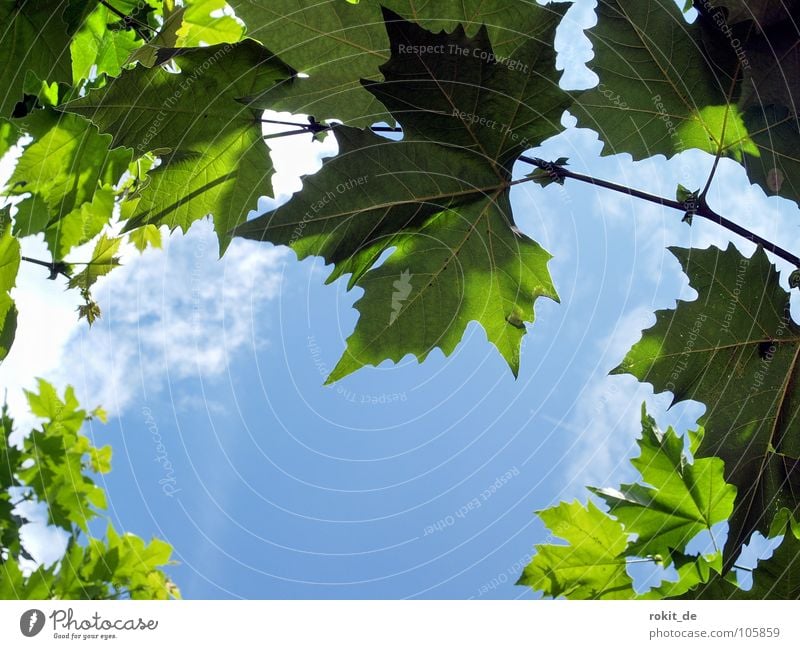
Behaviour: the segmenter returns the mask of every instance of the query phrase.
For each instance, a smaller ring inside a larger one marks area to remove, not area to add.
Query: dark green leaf
[[[391,119],[377,97],[361,88],[361,80],[378,78],[378,69],[391,55],[382,12],[384,7],[433,32],[440,30],[452,31],[463,24],[471,35],[484,26],[493,45],[493,54],[512,66],[537,65],[523,51],[533,41],[548,45],[547,56],[552,56],[552,32],[565,11],[566,4],[539,5],[531,0],[501,0],[489,4],[481,0],[367,0],[351,3],[340,0],[234,0],[230,3],[247,25],[249,35],[259,40],[295,69],[309,76],[270,91],[260,105],[278,110],[314,114],[320,119],[337,118],[352,126],[367,126],[376,122]],[[460,58],[466,66],[488,56],[488,51],[471,50]],[[521,75],[518,82],[521,87],[526,82]]]
[[[66,24],[61,17],[60,6],[44,0],[1,0],[0,5],[0,24],[4,25],[0,33],[0,108],[0,116],[8,117],[12,114],[15,104],[23,99],[23,89],[28,72],[42,80],[69,83],[72,79],[70,48],[71,39]]]
[[[601,0],[598,7],[598,25],[589,31],[596,57],[588,64],[600,77],[600,86],[581,95],[573,110],[581,125],[597,130],[605,143],[604,154],[627,152],[637,160],[658,154],[669,156],[693,148],[727,156],[745,165],[752,181],[757,183],[767,192],[800,201],[800,192],[795,179],[800,168],[796,152],[800,146],[800,127],[796,114],[787,115],[780,105],[774,110],[767,105],[777,100],[784,104],[796,81],[792,73],[797,55],[797,33],[782,42],[783,54],[776,55],[771,43],[765,60],[746,61],[749,51],[757,58],[756,48],[743,35],[738,49],[730,44],[736,36],[710,19],[687,24],[673,0]],[[752,107],[759,88],[763,95]],[[742,82],[742,72],[749,76]]]

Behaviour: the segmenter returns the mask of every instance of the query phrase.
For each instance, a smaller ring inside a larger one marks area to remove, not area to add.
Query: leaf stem
[[[13,509],[21,504],[31,500],[33,495],[32,493],[28,493],[17,501],[9,504]]]

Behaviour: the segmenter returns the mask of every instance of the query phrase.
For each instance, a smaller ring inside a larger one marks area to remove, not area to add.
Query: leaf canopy
[[[714,247],[703,250],[671,248],[699,296],[694,302],[680,301],[675,309],[657,311],[655,325],[644,332],[641,340],[633,347],[615,373],[629,373],[653,385],[656,392],[671,391],[676,402],[692,398],[708,407],[702,421],[705,433],[695,457],[715,457],[725,460],[725,479],[739,489],[725,550],[726,563],[733,561],[754,530],[767,534],[773,517],[784,507],[795,513],[800,505],[796,497],[800,480],[800,437],[797,426],[800,403],[796,390],[800,344],[800,330],[789,314],[789,296],[779,283],[777,272],[761,248],[748,260],[731,245],[725,251]]]
[[[88,522],[104,514],[106,499],[104,490],[94,482],[93,474],[104,474],[110,470],[111,449],[108,445],[97,449],[81,431],[89,421],[104,418],[100,408],[89,414],[81,408],[71,387],[66,388],[62,398],[52,384],[40,379],[36,391],[26,392],[31,412],[44,420],[40,427],[23,436],[20,448],[8,442],[15,425],[5,405],[0,412],[0,542],[4,553],[0,568],[0,599],[164,599],[180,597],[180,592],[163,571],[163,567],[171,564],[172,547],[158,538],[148,543],[132,533],[119,534],[109,520],[104,538],[97,538],[90,533]],[[64,530],[69,536],[65,555],[52,565],[38,565],[25,548],[20,536],[20,527],[28,521],[24,513],[11,502],[9,489],[15,490],[15,498],[46,506],[50,523]],[[29,561],[24,571],[21,559]]]
[[[723,462],[718,458],[690,459],[684,449],[684,440],[670,428],[662,433],[642,406],[642,437],[637,441],[641,454],[630,462],[641,476],[641,481],[616,488],[588,488],[609,504],[609,513],[602,512],[590,501],[587,507],[565,503],[537,513],[554,535],[569,541],[568,546],[545,544],[536,546],[537,552],[518,583],[543,591],[545,596],[572,599],[636,599],[651,600],[697,596],[690,592],[701,584],[715,584],[723,568],[722,553],[717,551],[707,556],[690,556],[685,554],[688,544],[704,531],[713,536],[712,527],[730,516],[737,490],[723,478]],[[664,580],[659,585],[642,592],[635,591],[628,570],[629,562],[642,563],[650,561],[655,566],[674,566],[678,579]],[[688,432],[689,452],[695,452],[704,436],[703,429]]]

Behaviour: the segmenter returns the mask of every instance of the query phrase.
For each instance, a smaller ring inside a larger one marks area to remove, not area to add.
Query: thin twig
[[[21,261],[23,261],[41,266],[47,268],[50,272],[49,279],[54,280],[61,274],[68,279],[72,278],[68,271],[69,267],[64,261],[55,261],[49,262],[25,256],[20,256]]]
[[[761,246],[766,250],[787,261],[796,267],[800,268],[800,257],[735,223],[711,209],[704,198],[700,198],[698,203],[691,206],[676,200],[666,198],[586,175],[571,171],[562,166],[536,158],[520,156],[520,160],[562,178],[568,178],[614,191],[667,207],[681,211],[685,213],[691,209],[692,214],[709,220],[748,240]]]
[[[290,131],[285,133],[275,134],[266,137],[278,137],[286,135],[294,135],[300,133],[317,133],[330,131],[334,125],[324,124],[318,122],[311,116],[308,124],[302,123],[278,120],[274,120],[262,118],[258,120],[259,122],[273,124],[297,127],[301,131]],[[374,126],[370,128],[374,132],[402,132],[402,127]]]
[[[105,0],[99,0],[99,4],[105,7],[111,12],[117,16],[126,24],[131,26],[140,38],[146,41],[149,40],[150,36],[155,34],[156,30],[150,26],[127,14],[126,14],[115,7]],[[150,35],[146,34],[143,30],[150,32]]]
[[[719,145],[715,157],[709,176],[702,191],[698,194],[701,200],[705,200],[714,178],[725,147],[724,145],[730,110],[726,110],[723,121]],[[727,97],[727,103],[729,107],[731,102],[738,78],[741,62],[737,62],[737,70],[733,76]]]
[[[568,178],[621,193],[682,212],[689,215],[701,217],[713,222],[746,239],[761,246],[766,250],[790,263],[800,269],[800,257],[737,224],[712,210],[707,203],[705,197],[718,165],[720,150],[716,159],[706,186],[696,202],[690,204],[652,194],[569,170],[563,166],[537,158],[522,155],[517,159],[545,171],[561,180]],[[263,136],[266,139],[306,133],[316,133],[331,130],[333,126],[317,122],[314,117],[309,117],[309,124],[265,119],[259,121],[266,123],[273,123],[298,127],[298,130]],[[401,127],[392,127],[374,126],[370,128],[374,132],[403,132]]]

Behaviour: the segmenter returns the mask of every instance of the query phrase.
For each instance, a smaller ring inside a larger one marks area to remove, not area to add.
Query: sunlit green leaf
[[[132,229],[149,223],[187,230],[192,222],[212,214],[223,252],[230,241],[229,231],[244,220],[248,211],[254,208],[258,197],[271,191],[272,164],[261,134],[260,112],[241,103],[239,99],[270,87],[290,75],[291,71],[255,42],[247,40],[237,44],[172,51],[171,62],[181,68],[181,75],[158,67],[149,69],[138,66],[84,97],[67,105],[67,109],[84,115],[113,137],[113,145],[131,147],[138,155],[157,150],[162,163],[149,173],[149,184],[143,188],[128,227]]]

